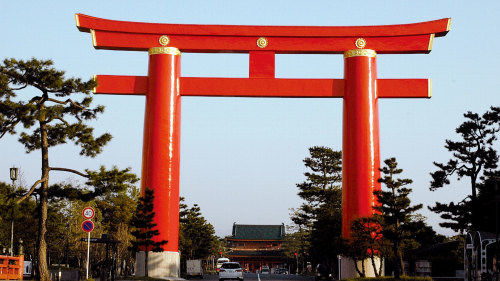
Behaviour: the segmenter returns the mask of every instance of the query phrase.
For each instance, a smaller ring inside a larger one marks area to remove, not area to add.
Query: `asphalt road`
[[[244,280],[257,280],[255,281],[264,280],[283,281],[287,280],[306,281],[313,281],[315,277],[311,276],[298,275],[290,274],[264,274],[248,273],[244,273]],[[189,280],[218,280],[218,275],[204,275],[204,279],[195,279],[193,278]]]

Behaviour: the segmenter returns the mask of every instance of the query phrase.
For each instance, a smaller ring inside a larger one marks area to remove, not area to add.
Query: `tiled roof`
[[[229,252],[228,251],[227,256],[230,257],[238,256],[240,257],[244,256],[245,257],[281,257],[283,254],[283,252],[279,250],[260,250],[262,251],[256,250],[234,250]]]
[[[280,225],[248,225],[238,224],[234,223],[233,226],[232,235],[231,239],[254,240],[281,240],[284,238],[285,230],[284,224]]]

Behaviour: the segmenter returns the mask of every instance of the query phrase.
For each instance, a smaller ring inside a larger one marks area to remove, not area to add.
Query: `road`
[[[252,280],[257,280],[257,281],[261,280],[284,281],[288,280],[303,281],[313,281],[315,277],[311,276],[298,275],[290,274],[264,274],[264,275],[253,273],[244,273],[244,279],[245,281]],[[204,278],[201,280],[216,280],[218,279],[218,275],[204,275]]]

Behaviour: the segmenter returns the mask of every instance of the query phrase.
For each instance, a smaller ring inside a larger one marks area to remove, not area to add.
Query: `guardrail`
[[[0,280],[23,280],[24,259],[24,255],[19,256],[15,257],[9,256],[4,256],[0,255]]]

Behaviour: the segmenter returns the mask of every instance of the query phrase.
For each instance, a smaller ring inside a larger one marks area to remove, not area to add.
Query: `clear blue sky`
[[[463,120],[462,114],[468,110],[482,113],[492,105],[500,105],[499,74],[500,54],[497,50],[500,40],[497,17],[500,13],[500,1],[473,1],[451,0],[429,1],[374,0],[358,1],[275,1],[271,0],[231,1],[36,1],[0,1],[0,58],[28,59],[32,57],[54,60],[56,67],[67,71],[68,76],[90,78],[94,74],[147,75],[147,53],[94,50],[89,33],[80,33],[75,26],[74,13],[81,13],[109,19],[149,22],[199,24],[340,26],[347,25],[378,25],[411,23],[452,17],[452,27],[448,36],[435,39],[432,53],[425,55],[379,55],[377,61],[379,78],[433,78],[433,97],[429,99],[380,100],[381,159],[396,156],[405,177],[414,179],[412,201],[432,206],[435,201],[445,202],[461,200],[471,191],[466,183],[459,183],[436,192],[428,190],[433,161],[446,162],[450,155],[444,149],[445,138],[456,138],[454,130]],[[182,101],[181,185],[180,191],[190,205],[199,203],[203,214],[214,226],[219,236],[229,235],[233,222],[244,224],[289,224],[289,208],[297,208],[301,204],[295,184],[304,180],[304,167],[302,161],[308,154],[308,147],[318,145],[341,149],[342,119],[342,99],[269,99],[184,97]],[[94,125],[97,131],[111,133],[114,137],[102,154],[93,159],[79,157],[77,148],[68,145],[50,149],[50,166],[97,169],[100,165],[130,167],[139,175],[141,164],[144,97],[97,96],[94,103],[106,105],[106,111]],[[343,60],[341,55],[277,55],[275,76],[299,78],[343,78]],[[243,54],[186,54],[182,54],[182,76],[248,77],[248,56]],[[40,155],[38,151],[26,155],[16,136],[5,136],[0,142],[0,181],[9,181],[8,168],[14,166],[21,167],[23,184],[30,185],[40,177]],[[440,233],[453,234],[438,227],[439,218],[425,209],[421,212]],[[51,174],[51,182],[80,180],[72,175],[55,172]]]

